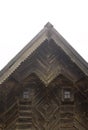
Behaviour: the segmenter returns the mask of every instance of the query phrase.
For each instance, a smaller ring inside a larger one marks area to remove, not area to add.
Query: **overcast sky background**
[[[0,70],[20,51],[37,33],[41,30],[48,21],[52,23],[56,29],[77,51],[88,63],[88,0],[0,0]]]

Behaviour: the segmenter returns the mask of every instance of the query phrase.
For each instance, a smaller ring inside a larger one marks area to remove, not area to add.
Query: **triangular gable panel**
[[[58,47],[62,49],[63,51],[71,60],[82,72],[86,76],[88,76],[88,66],[84,59],[69,45],[69,44],[53,27],[50,23],[47,23],[44,28],[45,29],[41,30],[39,34],[29,43],[28,44],[15,58],[11,60],[11,61],[0,73],[0,84],[2,84],[12,73],[14,74],[16,69],[20,67],[18,66],[22,66],[23,62],[25,62],[28,57],[32,57],[31,56],[39,47],[41,47],[44,42],[44,41],[48,41],[49,44],[50,40],[53,40],[57,46],[58,49]],[[40,72],[35,71],[39,77],[41,77],[43,81],[47,83],[47,82],[51,82],[48,80],[46,80],[50,78],[48,77],[46,77],[47,73],[46,75],[40,75],[39,76]],[[56,69],[56,73],[50,74],[53,75],[55,74],[56,76],[58,75],[57,70],[59,69]],[[65,75],[66,71],[65,70],[65,73],[63,72]],[[55,78],[54,76],[53,78]],[[49,70],[48,71],[49,73]],[[61,74],[61,71],[60,72]],[[74,76],[75,78],[75,75]],[[45,76],[45,79],[44,77]]]
[[[67,54],[66,56],[66,53],[61,49],[62,48],[58,46],[53,39],[49,39],[51,40],[46,40],[42,43],[40,47],[39,47],[24,61],[16,70],[13,74],[13,76],[17,81],[21,82],[32,73],[34,73],[43,81],[46,86],[54,79],[59,75],[61,74],[64,75],[72,81],[75,82],[80,79],[80,78],[84,76],[84,73],[78,68],[76,64],[74,64],[74,61],[73,63]]]

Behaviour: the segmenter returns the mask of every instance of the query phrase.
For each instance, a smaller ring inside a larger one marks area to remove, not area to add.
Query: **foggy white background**
[[[88,62],[88,0],[0,0],[0,70],[20,51],[37,33],[41,30],[48,21],[52,23],[58,32],[70,43],[72,47],[74,47],[81,56]]]

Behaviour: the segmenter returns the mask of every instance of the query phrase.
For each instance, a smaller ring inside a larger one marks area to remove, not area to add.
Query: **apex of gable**
[[[50,22],[46,22],[48,23],[43,27],[50,28],[48,29],[53,28],[53,26]]]

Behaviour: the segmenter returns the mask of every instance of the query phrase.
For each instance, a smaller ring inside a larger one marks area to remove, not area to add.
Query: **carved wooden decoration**
[[[25,48],[0,72],[0,130],[88,130],[88,65],[70,45],[65,40],[53,27],[49,22],[44,28]]]

